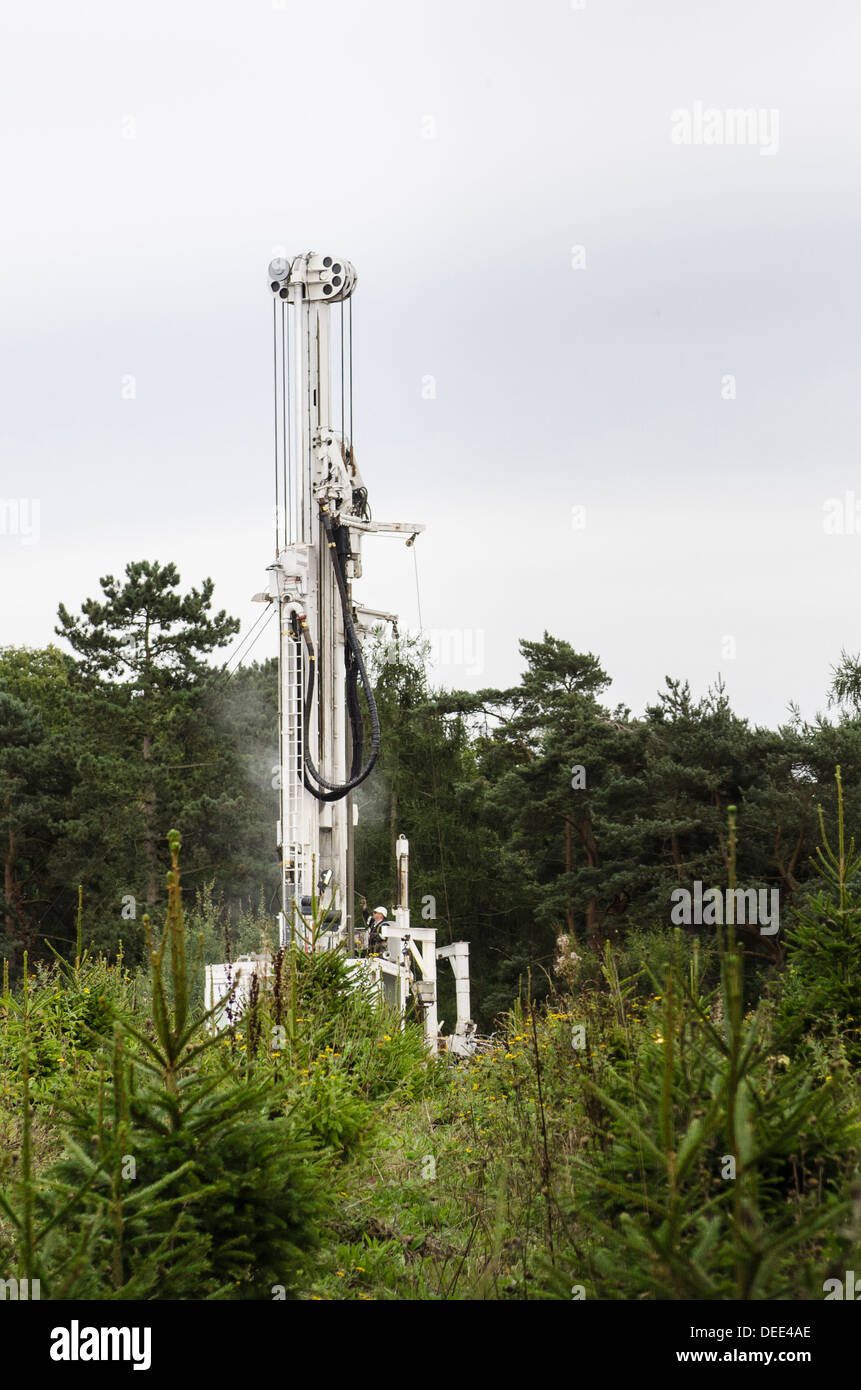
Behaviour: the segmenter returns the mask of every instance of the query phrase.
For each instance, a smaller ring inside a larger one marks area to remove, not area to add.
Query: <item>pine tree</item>
[[[104,600],[87,599],[76,618],[60,603],[58,635],[65,637],[81,659],[81,673],[91,692],[97,685],[108,701],[101,713],[115,717],[121,710],[125,727],[138,750],[139,807],[147,868],[146,903],[152,906],[158,895],[157,840],[160,820],[159,787],[163,750],[176,742],[168,738],[169,726],[181,723],[191,727],[199,691],[210,671],[201,657],[225,645],[239,629],[239,622],[222,611],[210,615],[213,585],[210,579],[183,596],[176,591],[181,580],[174,564],[140,561],[127,564],[125,584],[108,575],[100,580]]]

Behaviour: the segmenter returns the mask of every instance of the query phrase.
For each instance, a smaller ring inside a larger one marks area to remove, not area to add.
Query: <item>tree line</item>
[[[847,825],[861,824],[861,678],[858,661],[844,653],[831,678],[832,713],[807,722],[793,709],[777,730],[760,727],[735,714],[721,682],[699,699],[675,676],[640,715],[605,701],[610,678],[596,657],[547,634],[519,643],[524,669],[515,687],[472,692],[433,690],[421,640],[376,641],[368,654],[384,738],[378,767],[357,793],[356,886],[367,898],[393,905],[396,835],[411,839],[412,910],[437,926],[440,940],[469,939],[475,1014],[487,1025],[530,981],[533,995],[546,988],[560,934],[577,950],[669,924],[673,889],[726,883],[729,860],[728,807],[737,808],[736,879],[746,889],[779,889],[781,910],[798,905],[812,872],[820,805],[834,814],[834,767],[841,765]],[[140,561],[101,581],[101,594],[72,615],[61,603],[56,631],[69,647],[0,649],[0,859],[3,864],[0,949],[15,971],[23,956],[72,951],[79,884],[82,888],[86,939],[100,949],[143,958],[142,916],[163,898],[163,845],[171,825],[183,830],[185,893],[210,883],[228,921],[249,904],[274,914],[277,906],[277,663],[213,664],[240,628],[235,618],[213,610],[211,580],[183,595],[176,566]],[[783,941],[752,934],[746,945],[765,967],[780,958]]]

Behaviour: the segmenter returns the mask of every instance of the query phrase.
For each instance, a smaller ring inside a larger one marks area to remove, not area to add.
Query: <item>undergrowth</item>
[[[855,998],[861,946],[861,864],[845,838],[841,799],[834,847],[822,827],[821,885],[805,902],[789,935],[789,965],[764,990],[745,981],[745,955],[731,928],[709,945],[677,930],[642,936],[594,957],[569,952],[549,1002],[537,1008],[526,993],[499,1022],[492,1044],[469,1060],[429,1056],[418,1025],[402,1023],[353,981],[342,955],[275,951],[269,978],[254,985],[249,1006],[222,1026],[199,1003],[203,960],[219,957],[216,912],[204,900],[192,931],[184,921],[176,836],[172,834],[168,916],[160,935],[148,924],[149,967],[142,972],[88,953],[29,972],[14,993],[4,979],[0,1014],[0,1273],[42,1280],[43,1297],[133,1298],[802,1300],[823,1298],[824,1281],[856,1266],[861,1253],[861,1131]],[[261,945],[249,918],[245,947]]]

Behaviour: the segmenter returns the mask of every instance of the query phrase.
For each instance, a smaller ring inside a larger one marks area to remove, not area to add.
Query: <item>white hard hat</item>
[[[388,909],[383,906],[379,906],[374,909],[374,915],[381,914],[384,918],[388,918]]]

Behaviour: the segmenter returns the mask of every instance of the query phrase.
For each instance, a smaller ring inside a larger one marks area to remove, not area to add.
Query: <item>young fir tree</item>
[[[191,1003],[195,962],[188,960],[179,872],[180,836],[171,830],[167,919],[160,940],[149,939],[153,1010],[152,1029],[141,1029],[126,1016],[117,1017],[113,1045],[95,1096],[88,1090],[62,1107],[67,1121],[63,1139],[66,1156],[42,1177],[31,1244],[39,1253],[35,1266],[50,1298],[151,1299],[271,1298],[276,1285],[291,1297],[317,1237],[317,1221],[330,1199],[319,1171],[319,1152],[288,1111],[288,1090],[268,1073],[260,1082],[241,1073],[223,1035],[209,1031],[210,1014],[196,1014]]]

